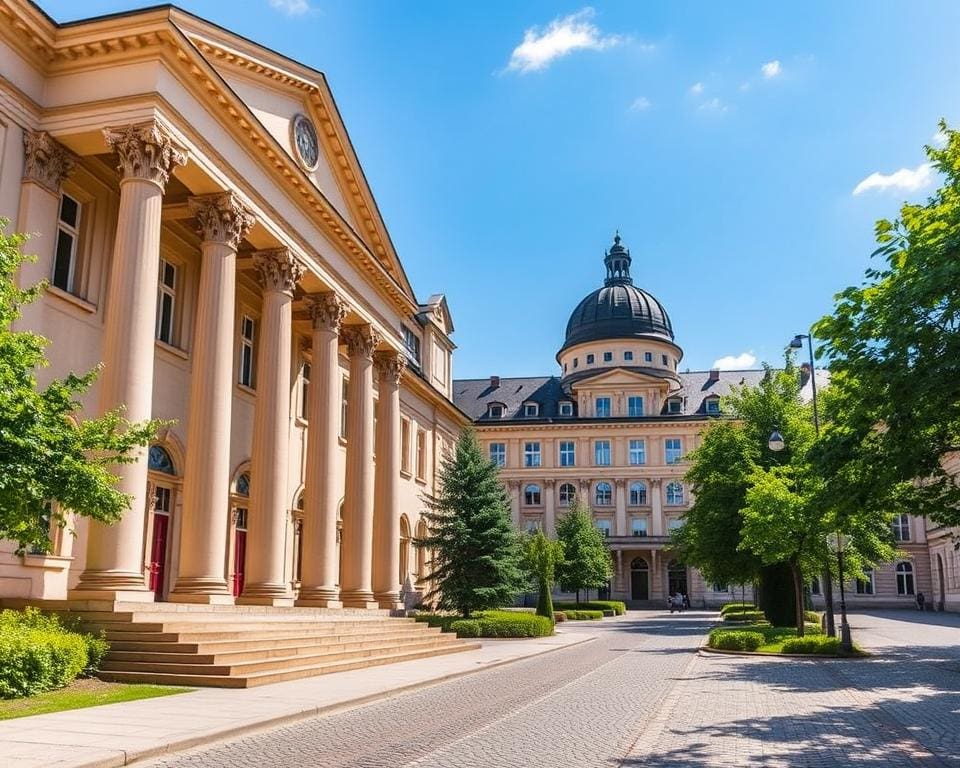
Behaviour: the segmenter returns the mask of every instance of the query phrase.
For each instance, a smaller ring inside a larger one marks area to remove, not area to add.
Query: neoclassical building
[[[17,553],[14,542],[0,542],[0,597],[86,601],[372,607],[391,608],[427,577],[425,558],[409,546],[421,528],[422,493],[432,491],[438,462],[467,420],[452,402],[452,318],[442,294],[419,301],[398,258],[323,74],[169,5],[59,25],[26,0],[0,0],[0,214],[14,231],[33,233],[28,248],[38,259],[22,268],[21,284],[49,281],[42,299],[27,308],[18,326],[47,336],[50,367],[38,372],[42,381],[103,366],[83,409],[93,415],[122,407],[128,420],[161,419],[168,423],[156,442],[117,472],[133,503],[120,522],[109,526],[69,517],[67,529],[51,526],[51,552]]]

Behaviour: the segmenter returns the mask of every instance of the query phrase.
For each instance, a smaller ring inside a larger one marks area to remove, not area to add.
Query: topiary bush
[[[752,623],[766,620],[762,611],[731,611],[722,616],[724,623],[735,623],[737,622]]]
[[[565,610],[566,618],[573,621],[588,620],[599,620],[603,618],[603,612],[599,610]]]
[[[555,609],[570,610],[589,610],[612,611],[612,615],[624,615],[626,612],[626,605],[623,601],[605,600],[596,600],[593,601],[577,603],[572,601],[555,601],[554,604]]]
[[[720,629],[710,633],[708,641],[708,647],[723,650],[748,651],[754,651],[765,643],[765,636],[759,632],[739,630],[726,630]]]
[[[788,639],[783,642],[782,653],[803,654],[830,655],[835,655],[839,652],[840,642],[838,638],[834,637],[833,638],[822,635],[799,638],[794,638]]]
[[[743,602],[729,602],[722,605],[720,610],[721,615],[726,615],[732,613],[755,612],[760,610],[755,604]]]

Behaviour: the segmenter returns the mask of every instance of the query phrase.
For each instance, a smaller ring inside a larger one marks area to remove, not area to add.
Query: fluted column
[[[401,461],[400,430],[400,406],[399,385],[406,366],[406,358],[395,352],[376,352],[374,359],[379,391],[377,410],[375,443],[376,449],[374,522],[373,527],[374,547],[372,572],[374,597],[381,608],[399,609],[399,552],[400,530],[399,485]]]
[[[337,515],[339,503],[339,484],[337,480],[337,460],[341,398],[339,359],[339,335],[345,312],[345,304],[334,292],[311,297],[309,302],[312,325],[312,340],[311,385],[309,389],[307,443],[302,540],[303,554],[300,592],[297,605],[320,607],[342,607],[339,598],[339,560],[337,552]]]
[[[152,417],[155,319],[163,190],[173,167],[185,164],[188,156],[156,122],[145,124],[105,130],[105,141],[116,153],[121,171],[119,208],[104,320],[103,370],[99,380],[101,413],[123,407],[125,418],[135,423]],[[153,593],[147,590],[143,570],[144,521],[147,499],[147,450],[136,451],[133,462],[113,468],[119,478],[117,489],[130,497],[130,508],[119,521],[111,525],[89,522],[86,567],[72,598],[153,600]]]
[[[344,332],[350,356],[350,377],[348,389],[347,444],[344,509],[343,513],[341,595],[343,605],[349,607],[375,608],[379,605],[373,599],[372,576],[374,500],[374,470],[373,461],[374,441],[373,352],[381,340],[380,334],[370,325],[348,327]]]
[[[293,291],[303,272],[303,267],[286,248],[254,253],[254,262],[263,288],[261,328],[257,357],[257,398],[255,408],[251,470],[251,504],[248,523],[248,547],[244,590],[236,602],[246,604],[291,605],[292,599],[288,581],[284,578],[285,538],[289,500],[287,496],[287,472],[288,468],[292,305]]]
[[[615,536],[627,536],[626,510],[626,496],[625,489],[626,481],[623,479],[615,479],[615,505]]]
[[[663,518],[662,479],[653,479],[650,481],[651,503],[651,536],[662,536],[664,531]]]
[[[546,479],[544,482],[544,501],[545,503],[544,508],[545,512],[544,517],[544,532],[546,536],[551,537],[555,535],[555,479]]]
[[[254,216],[232,192],[189,198],[189,208],[196,217],[201,238],[201,273],[192,354],[192,369],[181,526],[179,566],[175,588],[168,599],[177,602],[232,603],[233,598],[225,577],[225,554],[227,539],[230,472],[230,457],[236,255],[240,242],[254,224]]]

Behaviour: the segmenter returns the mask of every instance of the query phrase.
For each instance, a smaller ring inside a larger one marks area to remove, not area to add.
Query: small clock
[[[319,163],[319,142],[315,127],[310,119],[302,114],[296,114],[292,122],[292,137],[296,155],[298,160],[307,171],[312,171],[316,169]]]

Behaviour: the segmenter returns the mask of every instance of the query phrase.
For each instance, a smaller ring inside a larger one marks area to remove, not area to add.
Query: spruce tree
[[[415,540],[415,545],[430,550],[432,557],[431,581],[434,585],[426,597],[437,600],[439,609],[456,611],[468,618],[473,612],[501,607],[512,603],[525,585],[525,576],[521,562],[520,540],[511,523],[509,501],[497,468],[483,453],[472,430],[465,429],[458,440],[453,457],[444,458],[440,470],[437,496],[423,496],[428,509],[423,514],[428,526],[428,536]]]
[[[563,547],[563,557],[557,567],[557,577],[562,590],[566,592],[575,592],[578,604],[581,590],[600,589],[612,578],[612,565],[610,553],[599,530],[595,527],[590,513],[578,498],[571,506],[567,514],[559,519],[557,525],[557,536]]]

